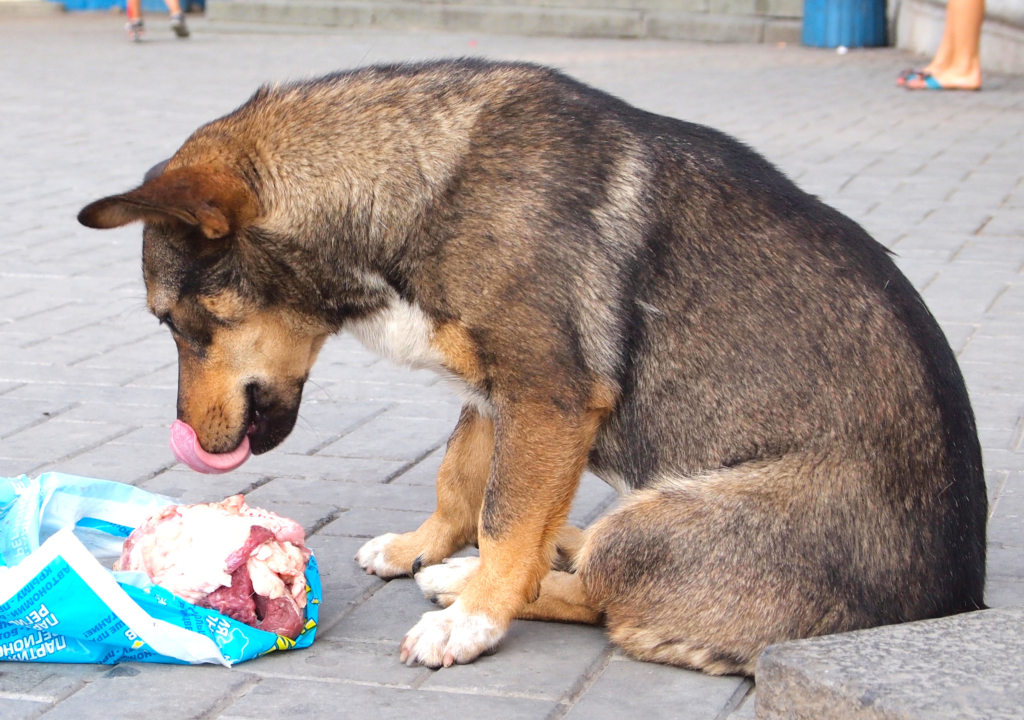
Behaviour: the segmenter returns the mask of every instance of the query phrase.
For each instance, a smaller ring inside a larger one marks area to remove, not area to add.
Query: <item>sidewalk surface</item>
[[[895,88],[894,76],[915,59],[893,50],[836,53],[798,48],[446,35],[276,31],[248,35],[195,22],[192,40],[175,42],[163,17],[149,16],[149,42],[131,46],[122,35],[123,18],[100,14],[0,20],[0,477],[51,469],[126,482],[195,503],[245,491],[251,503],[294,517],[306,527],[322,568],[325,596],[318,642],[309,650],[272,655],[234,668],[127,665],[115,667],[0,664],[0,719],[337,718],[673,718],[678,720],[753,717],[749,680],[720,678],[625,659],[597,628],[517,622],[500,652],[468,666],[435,671],[399,665],[397,643],[422,612],[433,609],[409,579],[386,583],[359,570],[351,558],[367,537],[415,529],[435,505],[433,479],[459,404],[436,376],[394,368],[343,336],[329,342],[314,371],[296,430],[283,446],[224,476],[200,476],[176,464],[166,444],[175,415],[176,357],[170,334],[145,310],[138,226],[97,233],[78,226],[74,215],[87,202],[137,185],[147,167],[169,156],[198,125],[234,109],[261,84],[380,61],[463,55],[521,59],[553,65],[646,109],[718,127],[755,147],[807,189],[853,217],[898,254],[899,265],[923,294],[961,360],[980,427],[991,506],[988,604],[1024,605],[1024,189],[1024,78],[987,77],[983,93],[911,93]],[[586,524],[614,502],[612,490],[588,476],[573,509],[572,522]]]

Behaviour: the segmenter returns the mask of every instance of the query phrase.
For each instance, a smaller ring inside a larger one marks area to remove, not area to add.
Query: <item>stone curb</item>
[[[293,25],[314,25],[354,29],[455,31],[521,35],[602,38],[639,38],[743,43],[778,42],[799,42],[801,27],[800,19],[699,12],[677,12],[628,8],[549,7],[529,5],[454,4],[406,2],[291,1],[285,0],[210,0],[207,5],[207,18],[214,23],[259,23]]]
[[[958,720],[966,718],[1012,719],[1024,714],[1024,606],[975,612],[941,619],[897,625],[771,646],[760,657],[756,671],[757,683],[756,716],[759,720],[877,720]]]

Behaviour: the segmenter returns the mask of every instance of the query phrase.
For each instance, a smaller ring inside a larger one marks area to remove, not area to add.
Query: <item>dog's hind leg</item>
[[[575,560],[584,543],[585,533],[582,529],[566,524],[558,533],[555,541],[556,549],[552,564],[552,569],[558,571],[573,572],[575,568]]]
[[[901,548],[879,531],[885,520],[874,527],[850,527],[851,517],[864,516],[860,509],[841,504],[842,514],[816,503],[835,491],[837,472],[821,460],[793,458],[751,463],[681,480],[665,481],[627,497],[622,506],[590,527],[577,561],[577,576],[595,608],[604,612],[611,639],[636,658],[697,669],[712,674],[752,674],[759,653],[769,643],[863,627],[855,598],[871,597],[858,582],[873,573],[871,554],[895,556]],[[849,484],[862,483],[855,468],[840,468]],[[888,593],[881,593],[870,602],[886,603]],[[863,550],[866,537],[876,546]],[[852,557],[846,553],[867,553],[867,557]]]
[[[356,559],[366,571],[384,577],[414,574],[423,566],[435,564],[476,541],[479,515],[489,474],[494,443],[494,430],[492,421],[470,406],[465,406],[451,437],[437,477],[437,509],[416,531],[402,535],[388,534],[374,538],[359,550]]]

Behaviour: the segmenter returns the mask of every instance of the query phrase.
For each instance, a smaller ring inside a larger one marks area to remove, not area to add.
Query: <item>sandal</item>
[[[925,74],[925,71],[921,69],[909,68],[904,70],[897,76],[896,83],[899,87],[905,85],[908,81],[921,76]]]
[[[966,87],[946,86],[940,83],[931,73],[926,72],[922,72],[908,79],[904,85],[907,90],[950,90],[977,91],[981,87]],[[912,85],[912,82],[921,83]]]

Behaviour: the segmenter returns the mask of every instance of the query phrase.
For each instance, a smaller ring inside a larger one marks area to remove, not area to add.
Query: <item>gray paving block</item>
[[[209,666],[184,667],[141,663],[129,663],[116,666],[91,682],[84,688],[59,704],[47,714],[48,719],[59,720],[137,720],[142,717],[157,720],[179,720],[186,717],[216,716],[217,711],[233,702],[237,693],[242,693],[258,681],[257,677],[243,670]]]
[[[989,542],[987,548],[987,573],[994,577],[1024,579],[1024,549],[1015,545],[1007,545],[997,542]],[[1023,599],[1020,604],[1024,604]]]
[[[747,696],[743,698],[740,705],[730,714],[723,720],[755,720],[756,716],[756,691],[752,690]]]
[[[617,720],[621,718],[643,718],[647,720],[714,720],[740,700],[747,690],[747,681],[740,677],[724,676],[714,678],[692,671],[650,663],[637,662],[617,654],[567,714],[565,720]]]
[[[392,642],[396,652],[400,642],[410,628],[418,622],[423,613],[440,609],[425,598],[412,578],[400,578],[389,581],[368,600],[344,618],[328,632],[331,638],[359,640],[370,642]]]
[[[1014,472],[1009,474],[1003,486],[1000,490],[999,496],[992,510],[988,526],[988,538],[990,542],[996,542],[1009,547],[1016,547],[1021,549],[1022,558],[1024,558],[1024,473]]]
[[[313,645],[300,651],[269,654],[247,665],[247,669],[256,672],[263,678],[304,679],[343,683],[347,682],[380,684],[395,687],[419,687],[425,680],[433,675],[433,670],[421,667],[409,667],[399,661],[399,653],[392,643],[384,644],[322,638],[319,634]]]
[[[511,694],[539,699],[562,700],[571,696],[582,687],[584,679],[612,649],[603,628],[569,624],[514,621],[496,654],[480,658],[471,664],[442,669],[431,675],[421,687],[426,690],[447,690],[455,692],[487,694]]]
[[[1024,706],[1024,607],[983,611],[940,619],[880,628],[772,646],[765,650],[757,665],[757,714],[758,720],[819,718],[858,719],[906,718],[936,720],[970,717],[1019,718]]]
[[[387,687],[353,685],[344,687],[342,693],[336,683],[288,680],[268,678],[220,716],[225,720],[276,719],[298,710],[304,714],[326,720],[405,720],[410,717],[426,720],[449,720],[453,717],[499,717],[503,720],[544,720],[553,709],[554,703],[514,697],[502,697],[496,706],[494,697],[429,692]],[[345,699],[339,702],[339,695]]]
[[[1013,607],[1024,605],[1024,577],[1010,578],[995,576],[989,573],[986,583],[985,598],[985,603],[992,608]]]
[[[47,702],[57,702],[77,691],[109,669],[107,666],[89,665],[69,665],[54,663],[22,663],[4,662],[0,667],[0,696],[26,696],[36,701]]]
[[[384,585],[384,581],[374,575],[366,574],[354,560],[354,556],[365,540],[353,538],[331,537],[318,534],[307,538],[307,545],[315,553],[321,578],[323,595],[320,610],[320,630],[317,637],[330,633],[332,628],[346,615]]]
[[[348,458],[324,456],[311,456],[281,452],[275,449],[258,456],[252,456],[243,467],[248,472],[275,477],[287,477],[331,481],[347,481],[371,483],[383,482],[409,465],[407,461],[360,458]]]
[[[0,720],[34,720],[50,709],[52,705],[48,703],[19,699],[10,699],[0,697]],[[0,17],[3,17],[3,9],[0,7]]]
[[[320,503],[345,508],[357,507],[432,512],[436,505],[436,492],[433,488],[424,486],[398,486],[375,483],[364,483],[324,480],[313,478],[279,478],[254,490],[249,496],[252,503],[268,501],[287,502],[303,501]]]
[[[318,454],[322,456],[334,456],[412,461],[422,457],[445,443],[452,430],[448,423],[436,419],[392,417],[386,413],[360,426],[340,439],[319,450]]]
[[[304,400],[300,407],[297,422],[290,436],[275,451],[293,454],[312,454],[351,432],[394,405],[393,403],[336,401],[328,402]]]
[[[430,516],[430,512],[391,510],[372,508],[356,508],[342,513],[334,520],[322,528],[321,534],[331,536],[342,536],[368,539],[387,533],[407,533],[415,530]]]
[[[131,484],[136,484],[149,479],[177,464],[176,460],[168,448],[160,449],[119,444],[111,442],[52,465],[41,469],[41,471],[53,470],[81,476],[110,480]]]
[[[27,429],[5,438],[0,445],[0,456],[15,459],[43,458],[52,462],[71,457],[109,441],[131,430],[125,425],[72,422],[63,422],[59,419],[54,419]]]
[[[218,502],[229,496],[239,493],[264,480],[263,476],[236,471],[217,475],[202,475],[178,465],[178,469],[171,469],[138,484],[145,490],[179,500],[188,504],[204,502]],[[259,506],[259,502],[252,500],[251,504]]]
[[[568,520],[569,524],[584,528],[608,510],[618,498],[618,493],[606,483],[589,472],[583,475]]]
[[[391,485],[420,485],[436,487],[437,474],[446,451],[446,446],[439,448],[419,462],[413,465],[392,480]]]

